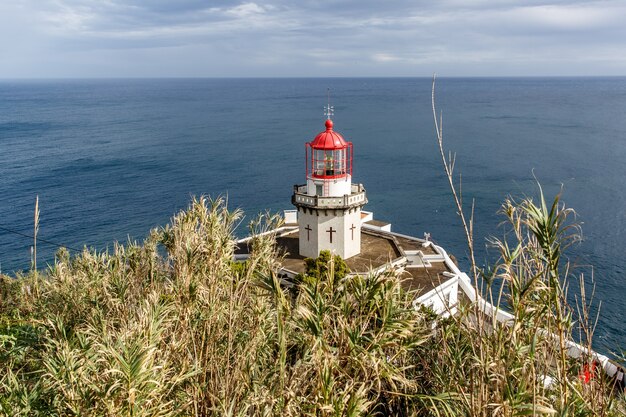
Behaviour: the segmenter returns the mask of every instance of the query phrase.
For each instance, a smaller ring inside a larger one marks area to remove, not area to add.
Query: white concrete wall
[[[456,313],[458,300],[459,286],[457,277],[454,276],[432,290],[422,295],[413,302],[414,306],[416,307],[421,304],[429,307],[437,314],[444,317],[447,317]]]
[[[345,259],[349,258],[360,253],[361,237],[361,232],[360,209],[346,210],[313,210],[313,214],[309,209],[301,210],[298,214],[300,255],[313,258],[318,257],[320,250],[330,250],[331,253],[338,255]],[[331,227],[335,231],[332,235],[332,244],[330,241],[330,234],[328,231]]]
[[[343,178],[325,180],[308,177],[307,182],[307,193],[310,197],[316,195],[317,185],[320,185],[322,190],[322,196],[342,196],[351,194],[351,178],[348,174]],[[324,183],[327,183],[326,187]]]
[[[367,224],[366,225],[364,221],[364,227],[367,229],[385,232],[391,232],[391,223],[386,223],[382,225]]]
[[[361,220],[363,223],[373,220],[373,212],[366,211],[362,211],[363,216],[364,215]]]
[[[284,220],[285,224],[296,224],[297,222],[298,213],[297,210],[284,210],[283,213]]]

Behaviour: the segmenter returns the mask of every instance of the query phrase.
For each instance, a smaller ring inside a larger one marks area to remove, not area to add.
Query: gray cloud
[[[17,3],[0,5],[0,51],[3,55],[0,77],[98,76],[362,76],[427,75],[435,71],[443,75],[587,75],[626,74],[626,30],[622,22],[626,16],[626,5],[621,1],[571,1],[507,0],[496,2],[484,0],[399,1],[385,2],[369,0],[353,1],[325,0],[296,2],[284,0],[233,1],[167,0],[23,0]]]

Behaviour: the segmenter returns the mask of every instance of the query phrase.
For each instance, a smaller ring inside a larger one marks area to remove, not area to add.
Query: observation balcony
[[[292,203],[296,206],[327,209],[344,209],[366,205],[367,201],[365,189],[362,184],[351,184],[351,192],[349,195],[337,196],[322,196],[316,195],[312,196],[307,194],[307,184],[303,185],[295,185],[292,199]]]

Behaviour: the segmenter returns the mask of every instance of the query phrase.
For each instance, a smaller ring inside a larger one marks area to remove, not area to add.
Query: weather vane
[[[327,88],[327,104],[324,108],[324,114],[329,120],[332,118],[330,117],[334,115],[334,106],[331,106],[330,103],[330,88]]]

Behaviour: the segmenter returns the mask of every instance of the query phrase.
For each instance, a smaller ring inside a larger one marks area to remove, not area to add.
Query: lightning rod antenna
[[[324,109],[324,115],[328,117],[326,118],[329,120],[332,118],[330,117],[334,115],[334,106],[331,106],[330,103],[330,88],[327,88],[327,104]]]

